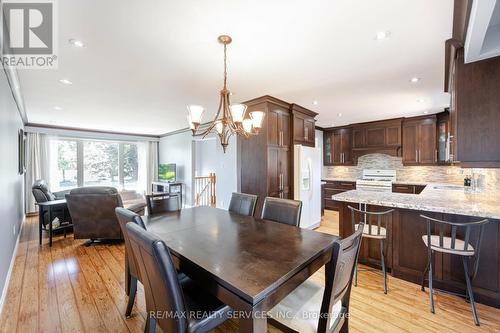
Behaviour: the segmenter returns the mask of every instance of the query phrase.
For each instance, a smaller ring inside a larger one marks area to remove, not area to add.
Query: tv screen
[[[172,182],[176,180],[176,164],[159,164],[158,173],[158,180],[161,181]]]

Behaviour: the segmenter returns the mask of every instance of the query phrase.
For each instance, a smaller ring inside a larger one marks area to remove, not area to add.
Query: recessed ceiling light
[[[429,112],[428,111],[424,111],[423,114],[428,114]]]
[[[70,38],[69,43],[72,45],[79,48],[82,48],[86,45],[83,42],[83,41],[75,39],[71,39]]]
[[[318,101],[316,100],[315,100],[311,103],[314,105],[318,105]]]
[[[342,113],[338,113],[338,115],[337,113],[338,117],[342,117]]]
[[[410,82],[413,83],[417,83],[422,79],[418,77],[414,77],[410,79]]]
[[[376,40],[382,40],[387,39],[390,35],[391,34],[390,31],[380,31],[379,33],[378,31],[375,37]]]
[[[71,85],[73,84],[70,80],[66,79],[61,79],[58,81],[62,84],[67,85]]]
[[[423,103],[426,101],[423,99],[417,99],[416,101],[419,103]]]
[[[61,111],[63,108],[59,106],[54,106],[53,109],[57,111]]]

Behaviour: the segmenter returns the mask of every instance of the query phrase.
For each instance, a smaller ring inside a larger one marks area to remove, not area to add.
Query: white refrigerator
[[[300,145],[294,145],[294,199],[302,201],[302,209],[300,227],[311,229],[319,226],[321,221],[321,151],[319,147],[308,147]]]

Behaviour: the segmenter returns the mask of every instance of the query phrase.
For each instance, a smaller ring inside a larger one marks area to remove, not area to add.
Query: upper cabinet
[[[315,145],[315,118],[318,114],[310,110],[304,108],[296,104],[292,104],[291,108],[293,119],[292,118],[293,128],[293,144],[299,144],[314,147]]]
[[[270,105],[267,117],[268,125],[268,144],[271,145],[281,147],[289,147],[290,143],[290,117],[289,110],[282,106],[274,104],[268,104]]]
[[[436,115],[431,116],[417,117],[405,119],[403,123],[403,164],[408,165],[427,165],[436,164],[438,156],[436,134]]]
[[[402,119],[390,119],[392,120],[378,121],[353,125],[353,149],[364,149],[383,148],[392,147],[396,148],[401,146],[401,127]]]
[[[352,165],[352,135],[351,128],[347,127],[343,128],[339,128],[327,129],[324,132],[324,165]]]

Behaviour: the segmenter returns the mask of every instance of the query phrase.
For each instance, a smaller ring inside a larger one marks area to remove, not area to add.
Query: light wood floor
[[[38,246],[37,218],[29,218],[23,229],[8,292],[0,322],[0,332],[142,332],[145,319],[145,308],[143,292],[140,287],[132,318],[126,320],[124,316],[127,300],[124,290],[124,245],[99,245],[88,247],[83,246],[83,241],[73,239],[71,235],[65,239],[61,236],[56,237],[52,248],[48,247],[46,237],[42,246]],[[350,331],[356,332],[500,332],[500,310],[478,304],[478,311],[482,326],[478,328],[473,325],[469,305],[459,298],[445,295],[436,296],[436,314],[431,314],[428,309],[428,294],[421,292],[418,285],[389,277],[389,293],[385,296],[382,291],[382,279],[379,273],[362,271],[359,275],[358,286],[352,289],[351,304]],[[319,231],[338,234],[338,217],[335,212],[327,211]],[[238,321],[228,321],[215,332],[238,332]],[[312,278],[324,284],[324,271],[320,270]],[[275,328],[269,327],[269,332],[279,332]]]

